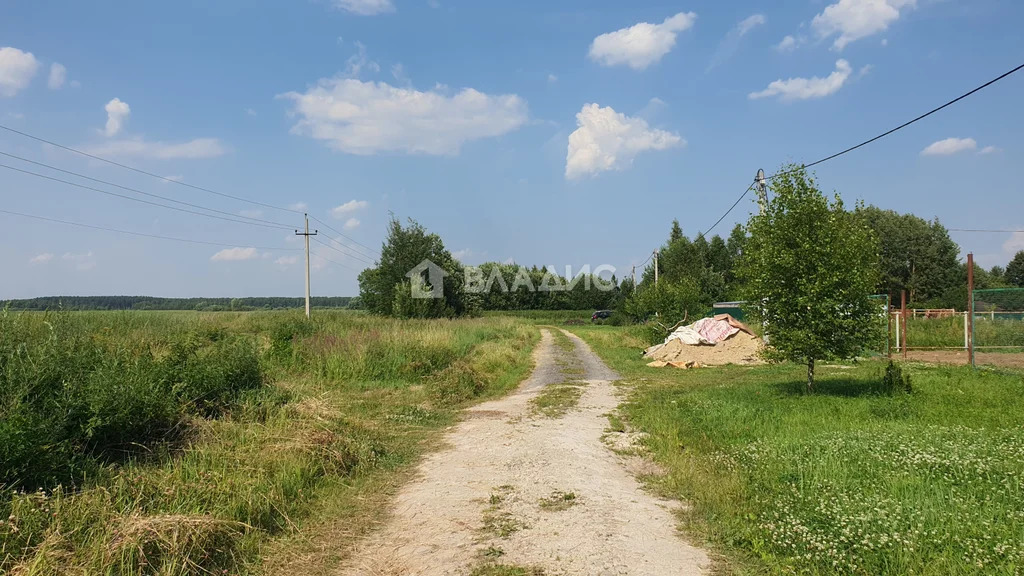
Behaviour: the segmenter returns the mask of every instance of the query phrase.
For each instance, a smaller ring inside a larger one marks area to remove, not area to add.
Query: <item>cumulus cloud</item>
[[[821,39],[837,35],[833,47],[837,50],[841,50],[851,42],[887,30],[890,25],[899,19],[904,8],[911,9],[916,6],[916,0],[841,0],[828,6],[812,20],[811,26]]]
[[[370,60],[367,54],[366,46],[360,41],[355,42],[356,51],[346,62],[344,76],[354,78],[360,76],[364,68],[375,73],[380,72],[380,66],[376,61]],[[398,70],[401,71],[402,67],[398,63]]]
[[[337,219],[342,219],[357,211],[365,208],[368,206],[368,202],[363,200],[351,200],[332,209],[332,215]]]
[[[745,35],[758,26],[766,24],[766,17],[762,14],[754,14],[743,20],[738,24],[737,29],[740,36]]]
[[[694,12],[676,14],[660,24],[642,22],[630,27],[597,36],[590,45],[589,58],[605,66],[627,65],[636,70],[641,70],[657,62],[674,47],[678,33],[687,30],[693,26],[697,17]]]
[[[53,90],[59,89],[64,85],[66,78],[66,68],[61,64],[55,62],[51,64],[48,80],[48,87]]]
[[[568,180],[611,170],[621,170],[631,166],[634,158],[642,152],[665,149],[685,145],[685,141],[677,134],[650,128],[643,118],[632,118],[616,112],[610,107],[600,107],[597,103],[585,104],[576,116],[578,128],[569,136],[565,176]]]
[[[356,228],[361,224],[360,220],[354,218],[350,218],[345,222],[343,227],[347,230],[352,230]]]
[[[140,137],[134,138],[108,141],[97,145],[84,146],[90,154],[101,156],[136,157],[166,160],[175,159],[197,159],[217,157],[226,153],[228,149],[216,138],[198,138],[186,142],[176,143],[157,141],[148,141]]]
[[[33,54],[29,52],[25,52],[13,47],[0,47],[0,96],[7,97],[12,97],[28,86],[38,70],[40,64]]]
[[[977,142],[972,138],[960,138],[952,137],[934,142],[921,151],[921,156],[946,156],[965,151],[974,150],[977,148]]]
[[[998,147],[990,145],[986,146],[979,151],[978,154],[983,155],[987,155],[996,153],[1002,151]]]
[[[54,254],[48,252],[39,254],[30,259],[30,264],[37,265],[45,264],[49,262],[54,258]]]
[[[241,247],[235,247],[221,250],[214,254],[210,259],[212,261],[241,261],[257,259],[261,256],[256,248],[250,247],[245,248]]]
[[[788,52],[794,50],[797,46],[797,40],[791,35],[786,35],[775,47],[775,49],[780,52]]]
[[[351,78],[321,79],[305,92],[291,92],[280,96],[293,102],[292,114],[300,118],[291,131],[325,141],[331,148],[353,154],[366,155],[391,151],[414,154],[457,155],[465,142],[506,134],[521,127],[528,120],[527,103],[517,95],[489,95],[468,87],[451,96],[443,85],[427,91],[396,87],[383,82],[365,82]]]
[[[105,127],[105,136],[112,137],[117,135],[122,129],[131,112],[130,106],[126,103],[115,97],[105,105],[105,110],[107,114],[107,121]]]
[[[828,76],[824,78],[817,77],[807,78],[792,78],[785,80],[777,80],[769,84],[767,88],[759,92],[750,93],[748,97],[752,99],[757,99],[777,96],[780,100],[787,101],[811,99],[824,97],[835,93],[845,84],[852,72],[852,68],[846,60],[841,59],[836,62],[836,69]]]
[[[374,15],[384,13],[395,12],[395,7],[392,0],[333,0],[333,5],[338,8],[359,15]]]
[[[82,271],[90,270],[96,266],[96,261],[93,253],[91,250],[85,253],[77,254],[68,252],[63,255],[62,259],[73,264],[77,270]]]

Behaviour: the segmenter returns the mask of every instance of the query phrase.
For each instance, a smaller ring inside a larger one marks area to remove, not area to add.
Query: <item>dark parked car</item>
[[[613,311],[609,310],[599,310],[594,312],[591,319],[593,321],[600,319],[606,319],[612,315]]]

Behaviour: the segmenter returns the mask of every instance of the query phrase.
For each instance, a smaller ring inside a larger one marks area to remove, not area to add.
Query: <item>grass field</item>
[[[330,568],[354,540],[378,523],[393,488],[464,404],[509,391],[526,375],[537,330],[522,320],[495,317],[452,321],[395,321],[342,312],[322,312],[310,324],[293,312],[201,314],[165,312],[2,314],[0,327],[0,574],[311,574]]]
[[[648,369],[637,353],[644,343],[628,329],[605,327],[571,327],[625,378],[630,400],[621,413],[628,424],[648,434],[647,445],[668,474],[649,479],[655,489],[693,504],[684,523],[723,554],[730,569],[740,573],[867,574],[1021,574],[1024,569],[1024,379],[1021,374],[921,365],[908,366],[914,392],[889,394],[879,386],[884,365],[880,362],[822,367],[816,395],[801,395],[803,369],[792,365],[684,370]]]

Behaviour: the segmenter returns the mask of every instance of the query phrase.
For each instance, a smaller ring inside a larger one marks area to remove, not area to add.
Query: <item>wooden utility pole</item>
[[[973,297],[974,275],[974,264],[973,253],[967,254],[967,270],[968,290],[967,313],[969,327],[968,334],[968,345],[969,359],[971,367],[975,368],[974,337],[974,301]]]
[[[304,214],[305,224],[304,232],[295,231],[296,235],[304,236],[305,244],[305,315],[308,320],[311,315],[310,278],[310,260],[309,237],[319,234],[317,229],[313,233],[309,233],[308,214]]]
[[[659,253],[656,249],[653,254],[654,264],[655,280],[655,284],[657,287],[659,277],[658,262]]]
[[[903,359],[906,360],[908,353],[907,347],[908,343],[906,338],[907,332],[907,319],[906,296],[906,290],[901,290],[901,320],[900,325]]]
[[[633,288],[635,292],[636,286],[636,279],[635,266],[636,265],[632,266],[632,273],[631,271],[633,287]]]

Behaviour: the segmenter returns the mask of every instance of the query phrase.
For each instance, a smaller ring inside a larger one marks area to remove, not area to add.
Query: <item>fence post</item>
[[[887,355],[888,359],[892,360],[892,337],[893,327],[891,307],[891,295],[886,293],[886,307],[885,307],[888,325],[887,328]]]
[[[901,290],[901,321],[902,345],[903,359],[906,360],[908,352],[907,350],[908,346],[907,337],[907,319],[906,296],[906,290]]]
[[[970,313],[965,311],[963,320],[964,332],[964,351],[968,350],[968,345],[969,347],[968,341],[969,337],[968,326],[968,314]]]
[[[975,368],[974,333],[974,297],[973,293],[974,277],[974,264],[973,253],[968,253],[967,259],[968,300],[968,321],[969,325],[968,344],[969,360],[971,368]]]

